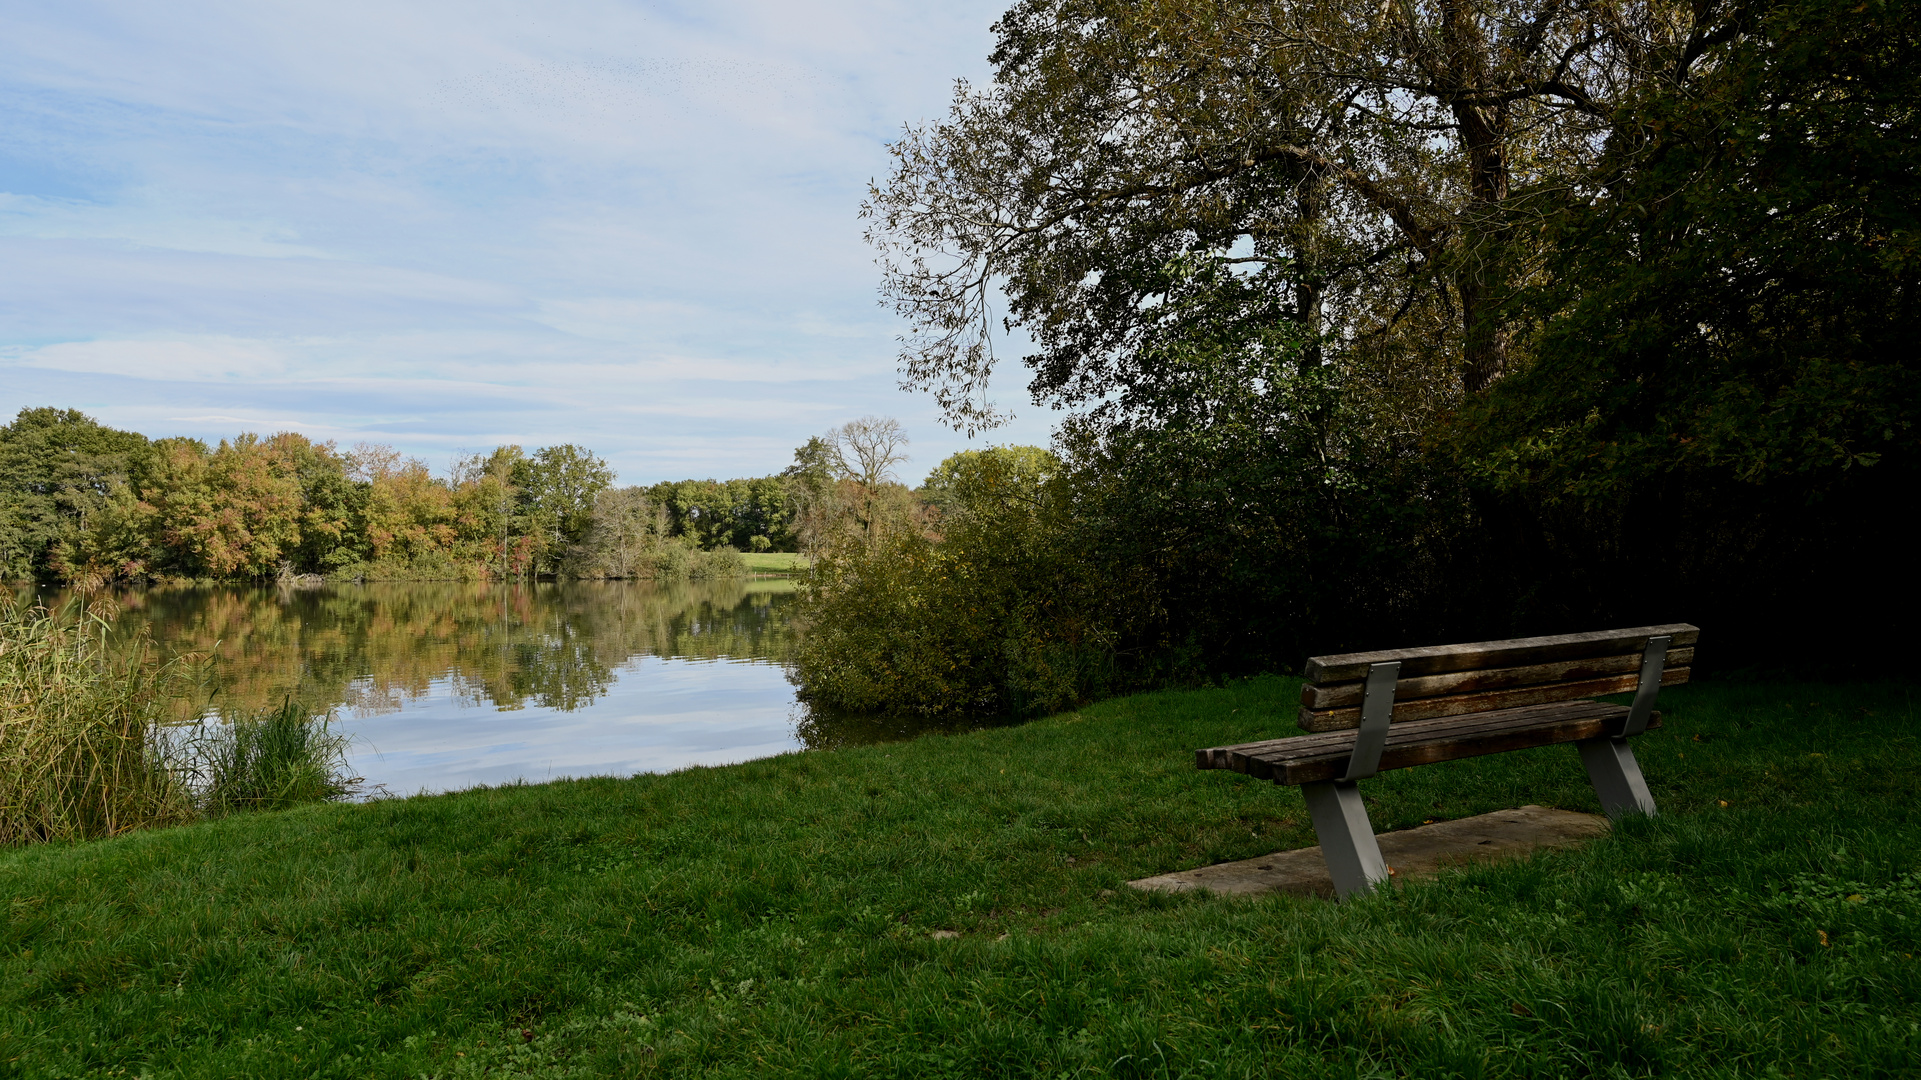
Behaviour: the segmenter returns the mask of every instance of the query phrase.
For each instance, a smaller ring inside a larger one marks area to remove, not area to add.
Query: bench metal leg
[[[1388,872],[1356,785],[1352,782],[1324,781],[1301,786],[1338,897],[1342,899],[1371,892],[1375,883],[1388,879]]]
[[[1607,815],[1611,818],[1618,818],[1627,813],[1638,813],[1652,817],[1656,812],[1654,802],[1626,738],[1619,737],[1585,740],[1577,744],[1592,784]]]

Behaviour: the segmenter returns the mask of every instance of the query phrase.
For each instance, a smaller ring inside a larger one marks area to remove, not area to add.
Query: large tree
[[[993,426],[1005,415],[985,395],[998,330],[1019,328],[1035,341],[1030,389],[1037,402],[1074,407],[1128,386],[1199,260],[1231,269],[1249,296],[1248,318],[1293,320],[1306,334],[1305,363],[1320,363],[1333,349],[1399,389],[1410,407],[1442,405],[1490,385],[1512,366],[1511,294],[1534,268],[1525,202],[1579,176],[1604,143],[1621,96],[1647,80],[1686,83],[1717,41],[1734,32],[1713,0],[1295,0],[1215,3],[1198,0],[1023,0],[1000,19],[992,88],[960,87],[948,119],[909,129],[893,149],[897,165],[864,208],[885,268],[885,294],[912,325],[900,362],[906,383],[933,388],[952,421],[971,429]]]
[[[598,493],[612,485],[614,474],[607,464],[589,451],[569,443],[542,448],[514,462],[512,482],[519,491],[523,511],[534,525],[528,530],[540,536],[547,555],[547,566],[555,565],[567,548],[585,539],[591,526]]]

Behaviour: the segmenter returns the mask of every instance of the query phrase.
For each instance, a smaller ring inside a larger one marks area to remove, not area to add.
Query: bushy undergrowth
[[[614,576],[671,580],[678,579],[702,580],[744,576],[747,572],[745,563],[735,548],[726,545],[707,552],[684,544],[667,543],[649,551],[626,572]]]
[[[818,558],[806,579],[800,614],[803,625],[794,677],[803,700],[825,710],[933,717],[1037,714],[1064,709],[1109,687],[1117,634],[1110,607],[1116,591],[1067,539],[1066,486],[1056,463],[1051,475],[1024,468],[1016,455],[989,452],[960,464],[937,539],[908,528],[893,528],[872,539],[850,535]]]
[[[336,581],[424,582],[489,580],[498,575],[498,568],[478,560],[460,561],[447,557],[422,556],[411,560],[391,559],[351,562],[329,569],[325,578]]]
[[[24,608],[8,599],[0,607],[0,845],[90,839],[248,809],[271,809],[348,797],[356,783],[345,773],[345,739],[292,701],[263,714],[182,725],[167,724],[172,698],[192,691],[191,657],[160,664],[145,637],[109,646],[108,617],[94,612],[55,614],[41,608]]]
[[[1432,602],[1442,546],[1459,516],[1420,463],[1351,437],[1338,468],[1323,462],[1324,438],[1312,418],[1341,411],[1321,379],[1288,379],[1273,366],[1249,371],[1238,353],[1209,352],[1169,362],[1198,384],[1164,392],[1185,410],[1175,422],[1093,417],[1067,424],[1061,443],[1066,459],[1008,448],[957,459],[934,531],[843,543],[817,561],[801,607],[807,628],[794,674],[804,700],[817,709],[933,716],[1044,713],[1124,691],[1293,667],[1309,651],[1340,651],[1368,625],[1423,623],[1422,635],[1439,632],[1432,618],[1407,619],[1412,605]]]
[[[743,576],[749,571],[739,552],[729,545],[706,551],[682,542],[672,540],[624,552],[581,550],[569,553],[557,566],[557,577],[574,579],[681,580],[709,580]],[[427,555],[409,561],[393,559],[351,563],[329,571],[330,579],[392,582],[480,581],[498,579],[500,567],[478,560],[460,561],[445,556]]]
[[[1173,336],[1156,343],[1124,392],[1061,425],[1050,468],[1013,449],[974,455],[958,465],[936,535],[835,551],[817,567],[806,602],[810,633],[796,672],[805,697],[818,707],[907,713],[1042,712],[1125,690],[1291,668],[1306,654],[1362,646],[1372,634],[1380,647],[1488,637],[1446,572],[1449,545],[1463,534],[1466,501],[1415,442],[1377,423],[1366,377],[1308,363],[1304,343],[1269,326],[1254,334],[1224,323],[1203,289]],[[1388,626],[1397,640],[1377,640]]]

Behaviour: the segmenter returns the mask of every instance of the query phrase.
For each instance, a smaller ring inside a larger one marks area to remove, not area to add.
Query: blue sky
[[[602,454],[627,482],[777,472],[806,437],[865,413],[898,416],[914,439],[910,482],[967,440],[940,425],[930,397],[896,389],[896,319],[879,305],[857,207],[902,123],[941,115],[958,76],[984,83],[998,2],[665,3],[380,0],[118,3],[14,1],[0,10],[0,411],[59,404],[152,436],[297,430],[320,440],[387,442],[442,468],[457,451],[575,441]],[[1018,418],[982,442],[1046,443],[1051,418],[1025,403],[1018,364],[996,390]]]

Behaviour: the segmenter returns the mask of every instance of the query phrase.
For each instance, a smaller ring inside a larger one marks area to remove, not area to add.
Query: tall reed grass
[[[283,809],[306,803],[343,800],[353,795],[361,781],[348,775],[346,752],[351,740],[333,728],[328,717],[314,717],[290,697],[277,709],[231,721],[207,720],[193,729],[180,759],[192,769],[195,801],[203,814],[217,816],[239,811]]]
[[[145,640],[130,648],[108,649],[108,619],[89,610],[66,617],[0,600],[0,728],[0,845],[114,835],[129,829],[184,820],[195,814],[190,792],[164,758],[156,735],[173,668],[155,663]]]
[[[291,700],[265,714],[169,726],[169,703],[194,688],[191,657],[161,663],[145,633],[129,641],[111,642],[111,609],[99,608],[53,612],[0,597],[0,845],[88,839],[240,811],[347,798],[359,783],[345,772],[347,739],[333,730],[326,717],[314,718]]]

